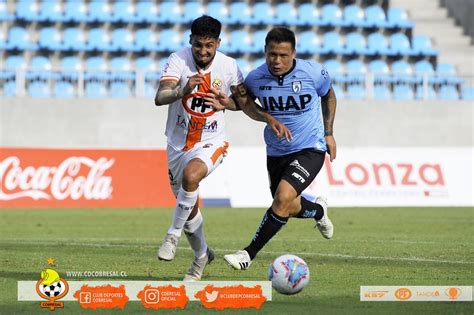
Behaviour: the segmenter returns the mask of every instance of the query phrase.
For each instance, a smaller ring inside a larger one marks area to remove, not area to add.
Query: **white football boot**
[[[245,270],[249,268],[251,264],[251,260],[249,255],[247,251],[243,250],[240,250],[233,254],[231,254],[225,255],[224,258],[227,263],[235,269],[240,270]]]
[[[319,230],[323,237],[327,239],[331,239],[333,235],[334,231],[334,227],[331,221],[328,216],[328,211],[327,198],[321,196],[317,198],[315,202],[323,207],[324,211],[324,215],[323,216],[320,220],[316,220],[316,226]]]
[[[175,255],[176,249],[178,242],[178,237],[172,234],[167,234],[161,246],[158,251],[157,255],[160,260],[169,261],[173,260]]]
[[[195,257],[192,263],[183,280],[184,281],[197,281],[201,280],[202,275],[206,266],[211,263],[214,259],[214,254],[213,250],[208,247],[207,250],[206,254],[201,258],[197,258]]]

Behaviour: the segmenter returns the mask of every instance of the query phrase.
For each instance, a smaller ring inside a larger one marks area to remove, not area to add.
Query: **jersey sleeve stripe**
[[[160,80],[160,82],[167,81],[174,81],[178,82],[179,80],[179,78],[177,77],[165,76],[167,77],[162,77]]]

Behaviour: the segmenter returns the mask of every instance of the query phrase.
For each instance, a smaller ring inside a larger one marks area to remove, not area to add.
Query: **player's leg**
[[[181,236],[184,226],[197,202],[198,198],[198,191],[199,183],[207,174],[207,165],[199,159],[193,159],[189,161],[185,161],[186,155],[182,158],[185,164],[181,177],[181,186],[177,193],[177,203],[173,215],[173,220],[162,245],[159,250],[158,255],[158,259],[169,261],[173,259],[175,254],[178,241]]]
[[[188,219],[184,227],[185,234],[194,252],[195,257],[191,265],[184,278],[184,281],[195,281],[200,280],[207,264],[211,263],[214,258],[214,254],[211,248],[210,249],[206,242],[204,232],[204,220],[199,208],[197,204]],[[215,142],[211,144],[213,145],[207,144],[197,150],[194,156],[207,165],[207,176],[213,172],[221,163],[225,155],[228,144],[220,142]]]

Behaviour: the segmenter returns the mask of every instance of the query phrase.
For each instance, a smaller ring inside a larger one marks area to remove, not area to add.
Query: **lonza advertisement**
[[[165,150],[83,150],[0,148],[0,208],[134,207],[173,207],[175,202],[169,186]],[[473,148],[339,148],[337,158],[332,164],[327,160],[320,173],[304,193],[311,196],[326,195],[333,206],[473,206]],[[199,195],[205,204],[228,205],[235,207],[266,207],[271,203],[266,170],[265,148],[230,147],[228,155],[221,166],[202,183]]]

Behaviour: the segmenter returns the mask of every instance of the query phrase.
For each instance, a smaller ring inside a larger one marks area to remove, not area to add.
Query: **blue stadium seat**
[[[266,62],[265,58],[258,58],[254,60],[253,60],[252,64],[254,69],[266,63]]]
[[[110,95],[108,96],[115,98],[128,98],[132,96],[133,94],[132,92],[129,84],[125,82],[121,81],[115,81],[110,83]]]
[[[106,85],[101,82],[94,81],[90,82],[86,82],[85,87],[85,96],[91,98],[103,98],[107,97],[107,90]]]
[[[134,80],[135,76],[130,59],[125,57],[115,57],[110,60],[110,66],[111,74],[110,78],[113,80]]]
[[[158,23],[159,17],[159,11],[157,6],[154,2],[148,1],[139,1],[136,5],[136,14],[137,22],[142,23]]]
[[[343,22],[345,26],[354,27],[364,27],[365,23],[364,14],[364,12],[358,5],[354,4],[350,4],[352,5],[345,6],[344,9],[344,20]]]
[[[220,37],[221,43],[220,41],[219,51],[224,52],[222,53],[227,53],[230,51],[231,47],[230,36],[225,32],[221,32]]]
[[[376,59],[377,60],[372,60],[368,65],[369,71],[374,75],[374,79],[375,83],[380,83],[391,82],[390,70],[386,62],[382,60]]]
[[[117,28],[112,31],[111,40],[110,51],[129,52],[135,51],[136,50],[135,45],[134,33],[126,28]]]
[[[145,96],[148,97],[153,98],[155,96],[157,89],[157,85],[155,83],[149,82],[145,82]]]
[[[81,59],[77,56],[67,56],[63,58],[62,58],[60,62],[61,74],[62,78],[70,80],[77,80],[79,76],[79,72],[83,71],[84,69]]]
[[[459,94],[455,86],[449,85],[443,85],[440,87],[439,94],[439,98],[443,100],[458,100],[459,98]]]
[[[339,100],[346,99],[346,97],[343,87],[338,84],[334,82],[332,82],[331,87],[336,95],[337,99]]]
[[[14,15],[9,12],[7,4],[5,1],[1,1],[0,4],[0,21],[13,21],[14,19]]]
[[[365,21],[364,25],[365,27],[374,28],[383,28],[387,25],[386,16],[384,11],[381,6],[374,4],[375,5],[368,6],[365,10]]]
[[[440,84],[452,84],[456,85],[461,84],[465,81],[463,79],[457,76],[457,73],[455,68],[454,65],[445,63],[438,63],[436,69],[437,79],[437,83]]]
[[[391,7],[388,11],[387,16],[387,25],[388,27],[397,28],[412,28],[414,27],[414,23],[410,21],[410,20],[407,13],[404,9],[395,7]]]
[[[367,54],[367,45],[365,37],[360,33],[356,32],[352,32],[346,35],[345,53],[351,55],[355,54],[359,55],[363,55]]]
[[[12,97],[16,96],[16,81],[14,80],[10,80],[12,81],[6,81],[3,86],[3,96],[6,97]]]
[[[86,59],[86,72],[84,78],[88,81],[96,81],[107,80],[111,77],[110,76],[108,72],[109,68],[107,63],[105,59],[103,57],[97,56],[91,56]]]
[[[391,66],[392,70],[393,78],[395,82],[412,83],[416,82],[416,80],[414,76],[413,75],[413,71],[410,65],[406,61],[402,60],[398,60],[398,61],[393,62]]]
[[[252,20],[252,12],[250,8],[246,3],[241,1],[236,1],[238,2],[231,2],[230,6],[229,7],[229,21],[228,23],[232,24],[236,24],[243,25],[250,24]]]
[[[137,23],[139,20],[136,13],[136,9],[134,4],[130,1],[126,1],[122,0],[120,1],[116,1],[113,3],[113,7],[111,16],[111,20],[112,22],[133,23]]]
[[[388,42],[386,38],[383,34],[378,32],[375,32],[368,35],[367,54],[374,56],[379,55],[391,55],[391,50],[390,50]]]
[[[322,53],[339,54],[344,54],[345,50],[343,42],[339,32],[333,31],[329,32],[325,32],[323,36],[323,40]]]
[[[462,88],[461,97],[463,100],[474,101],[474,86],[466,86]]]
[[[161,76],[159,64],[152,59],[152,58],[143,56],[145,57],[138,57],[135,61],[135,69],[138,71],[143,71],[145,76],[145,80],[148,82],[149,81],[154,81],[159,80],[160,76]]]
[[[63,11],[61,5],[61,1],[59,0],[45,0],[41,2],[38,19],[41,21],[46,22],[60,22],[64,21]]]
[[[44,56],[36,55],[31,58],[29,67],[26,76],[26,80],[47,80],[52,78],[52,65],[50,59]]]
[[[365,63],[360,60],[356,59],[352,59],[354,60],[351,60],[346,63],[347,81],[352,82],[356,82],[360,84],[364,83],[366,77],[367,69]]]
[[[27,92],[29,96],[37,98],[43,98],[50,97],[51,93],[50,89],[47,83],[48,82],[40,81],[35,81],[30,83],[29,83],[27,88]]]
[[[258,2],[253,5],[253,7],[252,24],[261,25],[261,24],[266,25],[272,25],[274,24],[275,14],[273,9],[270,3],[266,2]]]
[[[26,21],[39,21],[39,6],[36,0],[20,0],[16,3],[15,10],[15,18],[19,20]]]
[[[253,33],[252,45],[251,52],[255,54],[264,52],[265,38],[267,34],[267,30],[265,29],[261,30],[258,30]]]
[[[244,77],[245,78],[252,69],[252,67],[248,61],[244,58],[237,58],[236,60],[239,68],[241,71]]]
[[[390,36],[390,49],[392,54],[397,55],[407,56],[411,54],[411,49],[409,40],[407,36],[403,33],[395,33]]]
[[[426,100],[434,100],[438,98],[437,95],[437,94],[433,86],[431,85],[427,85],[425,88],[424,85],[418,85],[416,88],[416,99],[421,100],[425,99]],[[426,87],[426,92],[425,90]]]
[[[174,51],[178,50],[183,46],[181,33],[172,29],[162,29],[160,33],[159,38],[158,50],[160,51],[167,52]]]
[[[43,27],[39,32],[39,37],[38,44],[40,49],[44,49],[48,50],[53,51],[61,50],[63,47],[63,45],[60,32],[59,32],[58,28],[54,27]]]
[[[362,100],[366,98],[365,93],[365,88],[360,84],[352,84],[348,86],[346,95],[348,99],[355,100]]]
[[[107,0],[91,0],[93,1],[89,2],[88,9],[87,21],[91,23],[100,22],[104,23],[105,22],[112,22],[112,10],[110,5]]]
[[[209,15],[217,19],[223,24],[228,24],[229,22],[229,12],[226,5],[223,3],[219,1],[212,1],[214,2],[209,2],[207,6],[207,15]]]
[[[163,70],[168,62],[168,57],[163,57],[159,59],[159,69]]]
[[[393,98],[396,100],[413,100],[414,98],[414,94],[412,88],[407,84],[401,83],[403,84],[396,84],[394,87]]]
[[[343,21],[343,15],[341,10],[339,6],[335,4],[326,4],[321,7],[320,14],[320,25],[325,26],[341,26],[344,24]]]
[[[0,32],[0,50],[6,50],[7,46],[7,37],[5,32]]]
[[[230,43],[228,52],[231,53],[251,53],[253,48],[252,45],[252,41],[250,37],[248,32],[240,29],[238,29],[231,32],[230,37]]]
[[[59,98],[71,98],[75,97],[75,90],[74,86],[71,82],[67,81],[57,81],[54,86],[53,92],[53,96]]]
[[[434,83],[434,79],[433,76],[435,75],[435,71],[433,66],[429,61],[425,60],[421,60],[417,62],[416,62],[414,66],[417,82],[420,83],[424,80],[424,75],[428,76],[429,83]]]
[[[439,52],[435,50],[432,46],[431,40],[428,36],[422,35],[417,35],[412,38],[412,55],[419,56],[437,56]]]
[[[14,26],[9,29],[8,35],[8,40],[6,46],[6,50],[30,50],[34,51],[38,49],[38,47],[36,43],[32,41],[30,32],[24,28],[20,26]]]
[[[27,67],[28,66],[26,61],[22,55],[9,55],[5,60],[5,69],[13,70],[22,69],[26,69]]]
[[[309,54],[314,54],[318,53],[321,49],[319,38],[319,37],[314,31],[310,30],[306,31],[304,31],[300,33],[297,37],[297,42],[296,49],[298,53]]]
[[[86,50],[87,46],[86,37],[84,32],[80,29],[76,27],[72,27],[65,29],[63,33],[63,41],[62,50],[63,50],[70,51],[68,50],[77,51],[82,51]]]
[[[156,51],[159,49],[158,42],[158,37],[156,33],[156,32],[149,28],[145,28],[141,29],[138,29],[135,33],[135,50],[138,51]]]
[[[111,39],[108,33],[105,29],[101,27],[96,27],[98,28],[93,28],[89,30],[88,35],[88,39],[86,49],[88,51],[110,51],[111,45]]]
[[[298,13],[292,3],[283,2],[276,5],[275,22],[275,24],[282,25],[297,25],[298,23],[297,18],[298,20]]]
[[[181,9],[179,4],[174,1],[165,1],[160,3],[159,12],[158,23],[180,24],[182,20],[182,14]]]
[[[377,100],[388,100],[392,99],[392,95],[390,89],[384,84],[377,84],[375,85],[374,86],[374,99]]]
[[[344,70],[343,66],[339,60],[335,59],[329,59],[324,62],[324,66],[329,73],[330,77],[336,82],[345,82],[346,78],[344,74]]]
[[[297,24],[303,26],[309,26],[318,25],[320,17],[319,16],[319,12],[315,4],[311,3],[301,3],[298,8],[298,13]]]
[[[68,0],[65,2],[64,9],[64,21],[71,22],[79,22],[77,23],[87,22],[88,17],[87,16],[88,12],[87,7],[84,1],[85,0]]]
[[[201,2],[194,0],[189,0],[184,3],[183,10],[182,22],[185,23],[190,23],[195,19],[201,16],[205,13],[205,11],[201,3]]]

